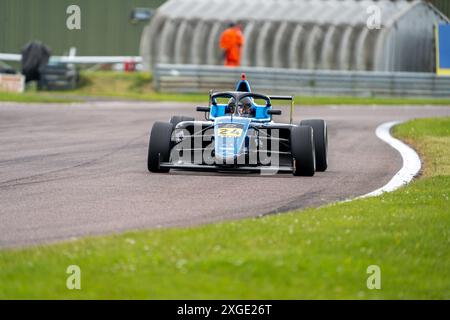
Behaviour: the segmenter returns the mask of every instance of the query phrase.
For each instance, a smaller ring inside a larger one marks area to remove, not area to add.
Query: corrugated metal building
[[[0,0],[0,52],[7,53],[19,53],[23,45],[31,40],[40,40],[50,46],[54,55],[60,55],[68,51],[71,46],[77,47],[77,55],[138,55],[140,38],[144,23],[134,25],[130,23],[129,19],[132,9],[138,7],[156,8],[165,0]],[[81,10],[81,30],[68,30],[66,26],[66,20],[68,16],[66,12],[67,7],[73,4],[78,5]]]

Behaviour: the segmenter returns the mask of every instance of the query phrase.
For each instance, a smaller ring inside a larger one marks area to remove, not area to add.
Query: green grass
[[[188,102],[204,104],[208,103],[208,93],[165,93],[155,92],[152,86],[152,81],[151,74],[143,72],[130,73],[106,71],[83,71],[80,75],[80,87],[74,90],[65,91],[43,92],[38,92],[33,88],[31,94],[27,94],[27,98],[22,98],[19,93],[13,95],[0,93],[0,101],[39,102],[69,102],[74,100],[87,99],[91,97],[100,98],[109,98],[131,100]],[[450,106],[450,99],[408,98],[362,97],[352,97],[302,96],[296,98],[296,104],[307,105],[416,105],[441,105]],[[53,95],[54,99],[50,99]]]
[[[21,249],[0,250],[0,298],[76,298],[201,299],[223,298],[252,299],[276,298],[309,299],[325,298],[336,299],[450,299],[450,293],[450,199],[450,118],[442,119],[416,120],[395,128],[396,135],[415,144],[426,157],[435,162],[427,162],[423,178],[398,191],[378,197],[266,217],[188,228],[130,232],[119,235],[96,237],[65,243]],[[82,271],[81,290],[67,290],[65,286],[67,265],[78,264]],[[381,290],[369,290],[366,286],[368,265],[378,265],[381,269]]]
[[[332,96],[329,97],[325,96],[304,96],[296,99],[296,103],[303,105],[311,105],[315,106],[326,105],[388,105],[396,106],[409,105],[435,105],[450,106],[450,99],[443,99],[421,98],[400,98],[378,97],[366,97]]]
[[[148,101],[163,101],[186,102],[199,103],[208,104],[208,93],[185,93],[181,94],[171,93],[163,93],[155,92],[152,86],[152,77],[150,73],[141,72],[131,73],[104,71],[97,71],[93,72],[81,72],[81,85],[78,89],[65,92],[70,95],[100,97]]]
[[[46,93],[29,92],[23,93],[0,92],[0,102],[10,102],[33,103],[64,103],[73,102],[79,99],[70,98],[66,98],[54,96]]]
[[[450,123],[449,118],[438,118],[434,119],[422,119],[414,120],[394,128],[394,134],[398,136],[407,142],[414,145],[421,155],[421,157],[425,162],[425,169],[423,173],[424,177],[441,176],[450,176]]]

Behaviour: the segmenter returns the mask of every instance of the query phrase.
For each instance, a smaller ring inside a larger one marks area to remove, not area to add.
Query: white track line
[[[386,192],[391,192],[409,183],[419,172],[421,168],[421,161],[417,153],[410,147],[394,137],[389,133],[392,127],[403,122],[404,121],[393,121],[391,122],[384,123],[377,127],[376,132],[377,137],[385,142],[395,149],[401,154],[403,161],[403,166],[393,177],[387,184],[382,187],[364,195],[358,197],[355,199],[378,196]]]

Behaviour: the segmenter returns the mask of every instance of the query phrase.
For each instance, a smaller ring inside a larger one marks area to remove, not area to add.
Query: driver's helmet
[[[252,113],[252,109],[253,105],[252,99],[249,97],[245,97],[240,100],[238,104],[238,111],[240,116],[245,117],[250,117]]]
[[[236,99],[233,97],[229,99],[226,110],[226,113],[231,113],[232,115],[235,111],[236,105]]]

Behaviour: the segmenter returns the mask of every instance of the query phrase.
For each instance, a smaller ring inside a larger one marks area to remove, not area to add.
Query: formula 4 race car
[[[328,165],[327,152],[328,139],[326,122],[322,120],[303,120],[298,125],[293,123],[293,96],[270,96],[252,92],[249,83],[243,74],[234,91],[210,93],[209,106],[197,107],[197,111],[205,112],[205,121],[198,121],[191,117],[173,116],[169,122],[155,122],[151,130],[148,154],[148,170],[152,172],[168,172],[172,169],[211,171],[239,171],[269,173],[289,172],[296,176],[313,176],[316,171],[325,171]],[[273,115],[281,115],[281,110],[272,109],[272,100],[290,100],[290,124],[276,123],[272,120]]]

